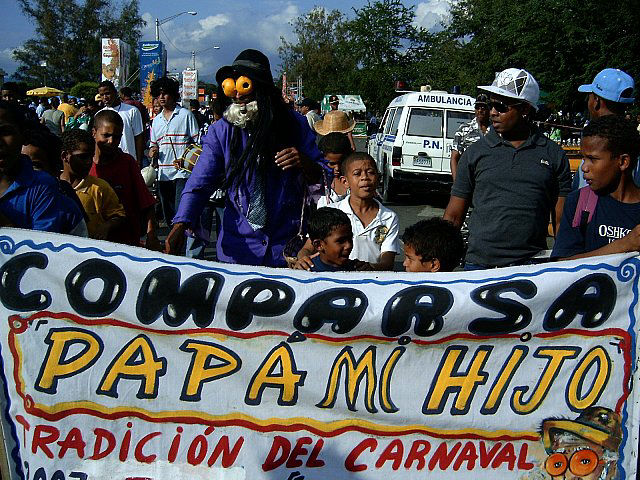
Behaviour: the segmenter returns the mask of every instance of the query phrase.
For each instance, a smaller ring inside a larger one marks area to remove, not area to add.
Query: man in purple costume
[[[203,139],[203,151],[184,189],[177,214],[172,221],[174,225],[165,243],[165,253],[179,253],[186,232],[202,236],[198,221],[205,204],[216,189],[223,188],[227,192],[222,226],[217,242],[218,259],[224,262],[277,267],[286,267],[283,251],[285,244],[298,233],[307,185],[322,183],[322,168],[331,177],[331,172],[315,143],[315,136],[311,131],[305,118],[288,109],[273,82],[269,61],[265,55],[256,50],[249,49],[240,53],[231,66],[222,67],[217,73],[218,98],[230,100],[222,119],[211,126]]]

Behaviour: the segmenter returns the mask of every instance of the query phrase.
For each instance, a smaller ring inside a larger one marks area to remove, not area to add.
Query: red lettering
[[[405,463],[405,469],[409,469],[414,461],[418,462],[417,470],[421,470],[425,467],[426,463],[425,457],[430,450],[431,446],[429,442],[425,440],[417,440],[412,443],[411,448],[407,456]]]
[[[461,446],[461,442],[457,442],[453,447],[450,452],[447,452],[447,444],[443,442],[439,445],[429,463],[429,470],[434,470],[438,463],[441,470],[446,470],[450,465],[454,459],[457,453]]]
[[[32,446],[32,453],[36,454],[39,447],[48,458],[53,459],[54,455],[48,445],[55,442],[59,438],[60,434],[59,430],[56,427],[47,425],[36,425],[34,432]]]
[[[303,446],[313,444],[313,440],[309,437],[302,437],[297,440],[295,445],[286,463],[286,468],[295,468],[299,467],[303,465],[303,461],[298,459],[301,455],[308,455],[308,450]]]
[[[84,449],[86,445],[82,437],[81,431],[78,428],[74,427],[69,432],[64,440],[59,442],[60,450],[58,454],[59,458],[63,458],[69,449],[75,449],[79,458],[84,458]]]
[[[345,467],[348,471],[355,472],[367,470],[367,465],[363,464],[356,465],[355,463],[359,456],[367,449],[374,452],[377,447],[378,443],[376,439],[372,438],[368,438],[360,442],[350,453],[347,457],[345,461]]]
[[[502,463],[508,463],[509,470],[513,470],[515,466],[516,460],[515,452],[512,443],[506,443],[497,455],[491,465],[493,469],[499,468]]]
[[[393,439],[389,444],[384,450],[381,454],[376,463],[375,467],[379,469],[388,461],[392,461],[392,469],[397,470],[401,466],[404,450],[402,442],[398,439]]]
[[[534,468],[534,464],[527,462],[528,444],[524,443],[521,447],[519,453],[517,467],[522,470],[530,470]]]
[[[287,460],[291,447],[291,443],[285,438],[281,436],[275,436],[273,440],[272,446],[262,466],[263,471],[269,471],[279,467]],[[278,458],[278,453],[281,456]]]
[[[135,458],[138,462],[145,463],[151,463],[157,458],[157,454],[148,455],[144,455],[143,450],[144,447],[148,441],[157,436],[161,435],[161,432],[153,432],[146,435],[138,442],[134,451]]]
[[[312,451],[307,461],[305,466],[308,468],[316,468],[321,467],[325,465],[324,461],[318,458],[318,456],[323,447],[324,443],[323,439],[319,439],[314,446]]]
[[[119,459],[122,463],[127,460],[131,439],[131,431],[127,430],[123,438],[120,449],[119,454]],[[132,428],[132,423],[128,421],[127,426],[129,429]]]
[[[453,467],[454,471],[458,471],[460,468],[463,462],[467,461],[467,470],[471,471],[474,469],[476,461],[478,457],[475,446],[474,442],[466,442],[460,454],[456,460]]]
[[[229,438],[226,434],[217,443],[208,461],[208,466],[210,467],[217,461],[218,457],[222,456],[222,466],[226,468],[230,467],[235,463],[245,439],[241,436],[236,442],[232,450],[230,449]]]
[[[479,446],[480,448],[480,465],[483,469],[488,467],[495,455],[502,445],[502,443],[500,442],[495,443],[487,453],[485,441],[481,441]]]
[[[178,426],[176,430],[177,433],[172,441],[168,454],[168,459],[169,463],[173,463],[175,460],[177,455],[183,429],[182,427]]]
[[[114,434],[107,430],[102,428],[94,429],[95,440],[93,454],[90,458],[92,460],[98,460],[103,458],[110,454],[115,448],[116,442]],[[103,438],[107,440],[107,446],[102,452],[101,450]]]

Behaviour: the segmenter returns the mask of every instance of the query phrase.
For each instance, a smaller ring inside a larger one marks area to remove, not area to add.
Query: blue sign
[[[152,99],[150,91],[150,86],[151,82],[163,76],[166,70],[166,65],[167,59],[166,50],[161,41],[147,41],[145,42],[139,42],[140,76],[140,91],[142,96],[143,102],[148,108],[152,108]]]

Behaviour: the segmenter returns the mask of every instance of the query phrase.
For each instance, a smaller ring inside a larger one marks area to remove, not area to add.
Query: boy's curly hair
[[[421,260],[423,262],[435,259],[439,260],[441,267],[441,271],[451,271],[460,264],[464,251],[464,244],[462,236],[459,229],[450,222],[441,218],[433,217],[433,218],[422,220],[406,228],[402,238],[405,245],[412,247]]]
[[[630,155],[632,168],[635,166],[640,149],[640,135],[634,123],[618,115],[608,115],[591,121],[583,130],[582,138],[598,136],[607,140],[607,146],[610,152],[616,156],[626,154]]]

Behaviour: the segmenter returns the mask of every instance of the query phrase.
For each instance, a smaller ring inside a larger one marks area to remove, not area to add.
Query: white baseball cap
[[[525,70],[516,68],[508,68],[496,74],[494,81],[490,86],[478,86],[478,89],[506,97],[521,100],[530,104],[533,108],[537,110],[537,103],[539,99],[539,87],[537,82],[533,76]]]

